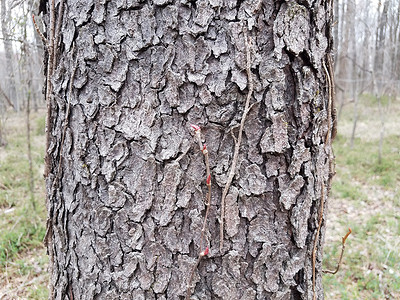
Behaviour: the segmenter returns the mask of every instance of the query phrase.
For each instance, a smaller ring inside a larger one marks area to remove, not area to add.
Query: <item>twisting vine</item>
[[[195,134],[199,147],[200,151],[203,153],[206,167],[206,184],[208,189],[205,202],[206,210],[201,231],[199,245],[200,249],[204,249],[203,251],[200,250],[197,260],[195,264],[192,269],[187,286],[187,291],[185,299],[189,300],[191,295],[191,287],[195,272],[202,258],[209,253],[208,241],[204,242],[204,238],[205,240],[206,238],[205,232],[207,227],[208,218],[211,202],[211,177],[209,161],[209,153],[206,144],[202,144],[201,132],[201,128],[197,125],[192,124],[191,127],[195,130]],[[203,242],[205,247],[203,248]]]
[[[313,300],[316,300],[315,284],[316,284],[315,280],[316,280],[315,276],[316,272],[316,261],[317,247],[319,239],[319,236],[321,228],[323,218],[324,210],[325,195],[324,190],[324,185],[325,184],[321,183],[321,200],[318,224],[316,236],[315,236],[313,248],[312,253],[312,282],[313,296]]]
[[[352,232],[351,228],[348,228],[348,230],[347,234],[343,237],[342,238],[342,244],[341,253],[336,267],[335,270],[322,270],[323,273],[331,274],[334,275],[339,271],[342,261],[345,248],[345,244],[348,237]]]
[[[233,157],[232,162],[227,181],[224,188],[221,199],[220,230],[220,251],[221,253],[223,248],[224,242],[224,228],[225,206],[225,201],[235,173],[237,164],[240,147],[242,140],[243,130],[246,118],[251,108],[250,103],[254,87],[251,70],[251,37],[249,40],[247,29],[244,24],[243,29],[246,53],[246,70],[248,81],[248,92],[245,105],[244,111],[242,115],[237,139],[233,134],[235,145]]]
[[[328,86],[328,97],[327,114],[328,128],[325,140],[325,149],[329,156],[329,172],[328,189],[331,185],[331,181],[335,172],[334,167],[334,157],[332,147],[332,142],[336,135],[337,131],[335,103],[334,92],[334,82],[331,57],[329,54],[327,58],[328,66],[326,65],[325,61],[322,61],[322,65],[325,73]],[[316,257],[319,237],[323,219],[325,200],[324,185],[322,181],[321,186],[321,200],[318,223],[317,229],[312,252],[312,282],[313,300],[317,300],[316,289]],[[337,274],[342,261],[346,240],[351,233],[350,227],[348,233],[342,239],[342,251],[338,262],[337,267],[334,271],[326,270],[322,270],[323,273]]]

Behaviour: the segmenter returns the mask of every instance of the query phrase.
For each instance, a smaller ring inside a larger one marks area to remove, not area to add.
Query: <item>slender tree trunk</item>
[[[33,108],[36,113],[38,110],[39,106],[43,106],[43,99],[44,99],[42,91],[43,77],[41,77],[41,72],[39,72],[43,63],[44,51],[44,47],[43,42],[38,32],[34,28],[33,33],[35,40],[33,53],[35,53],[34,59],[30,65],[31,69],[32,76],[32,92]],[[31,7],[32,10],[31,13],[35,14],[36,21],[38,27],[41,33],[43,31],[43,27],[42,23],[40,16],[36,15],[39,11],[39,1],[35,0],[29,1],[28,7]]]
[[[10,21],[10,11],[7,9],[5,0],[1,0],[1,24],[2,32],[4,47],[6,61],[7,79],[8,93],[8,97],[13,103],[14,110],[19,111],[19,103],[17,97],[15,79],[15,72],[14,57],[13,53],[12,44],[10,37],[9,28],[8,28]]]
[[[352,79],[351,90],[353,95],[354,107],[353,124],[352,133],[350,141],[350,147],[353,148],[358,118],[358,96],[359,91],[358,90],[360,76],[359,78],[358,73],[359,75],[357,61],[356,27],[355,21],[353,17],[357,10],[355,1],[350,4],[349,2],[348,29],[350,33],[351,39],[351,52],[349,53],[349,57],[351,54],[351,66],[349,74],[347,78]]]
[[[378,164],[381,164],[382,162],[382,155],[383,149],[382,151],[383,145],[384,136],[385,128],[384,115],[382,105],[382,96],[378,95],[380,96],[377,97],[379,110],[380,124],[381,122],[379,143],[378,154]]]
[[[189,289],[194,299],[323,299],[321,272],[325,219],[323,215],[334,169],[330,135],[333,129],[331,52],[332,46],[330,27],[332,8],[326,1],[314,1],[311,8],[306,2],[179,1],[175,4],[164,0],[149,2],[79,2],[66,0],[64,10],[60,10],[58,1],[53,9],[50,1],[46,18],[48,32],[57,35],[58,11],[64,11],[54,71],[49,68],[50,88],[47,161],[48,232],[46,236],[51,268],[51,299],[184,299],[192,269],[195,277]],[[204,239],[211,252],[196,265],[198,254],[205,248],[199,243],[206,210],[206,169],[190,124],[199,124],[209,153],[212,187],[211,203]],[[219,251],[221,195],[227,180],[246,100],[250,96],[250,108],[244,127],[237,167],[226,199],[223,250]]]
[[[349,19],[353,18],[352,11],[352,3],[346,2],[345,4],[343,1],[342,6],[341,14],[340,31],[342,36],[343,36],[338,57],[337,66],[337,76],[339,83],[337,90],[338,97],[340,106],[339,107],[338,117],[340,120],[342,109],[345,103],[348,96],[348,92],[349,64],[349,58],[348,60],[349,51],[351,20]]]
[[[31,130],[30,117],[31,107],[30,109],[31,104],[31,100],[30,83],[28,83],[29,87],[28,88],[27,94],[26,111],[26,115],[27,143],[27,152],[29,167],[29,189],[30,199],[33,209],[36,210],[36,203],[34,193],[34,179],[33,166],[32,159],[31,138]]]
[[[31,110],[32,88],[32,74],[31,70],[32,56],[31,50],[27,41],[28,40],[27,25],[27,14],[23,5],[22,7],[22,11],[24,15],[22,33],[23,31],[23,41],[21,44],[20,53],[21,51],[20,70],[20,83],[22,87],[22,92],[26,99],[26,119],[27,141],[27,154],[29,166],[29,182],[28,186],[30,199],[33,209],[36,210],[36,204],[34,192],[34,178],[32,157],[31,136],[31,127],[30,118]]]
[[[376,35],[376,46],[375,51],[374,68],[375,74],[376,72],[375,78],[378,91],[383,89],[384,83],[384,73],[385,69],[384,66],[385,48],[385,44],[388,15],[389,4],[389,0],[385,0],[383,7],[382,12],[378,14],[378,25]]]
[[[362,48],[362,52],[363,54],[361,58],[362,62],[362,68],[361,72],[362,74],[361,78],[360,91],[362,92],[367,90],[367,92],[373,93],[371,85],[372,78],[371,77],[371,68],[370,63],[371,53],[370,44],[370,40],[372,33],[367,23],[370,19],[370,4],[368,1],[365,5],[364,16],[365,23],[363,23],[364,26]]]
[[[394,53],[392,60],[392,61],[396,62],[400,62],[400,0],[398,3],[396,14],[394,14],[395,22],[394,38],[394,43],[393,47],[394,47],[393,53]],[[395,81],[399,82],[400,80],[400,67],[398,63],[394,63],[392,64],[393,66],[392,77]],[[394,84],[393,89],[394,92],[393,99],[396,99],[400,91],[398,84]]]
[[[357,124],[359,115],[358,108],[359,101],[358,88],[357,82],[356,81],[353,85],[353,99],[354,103],[353,114],[353,124],[351,136],[350,141],[350,148],[353,148],[356,131]]]
[[[8,104],[8,106],[12,107],[13,109],[14,107],[14,105],[7,95],[6,93],[1,86],[0,84],[0,94],[4,100],[4,102]],[[4,105],[4,109],[6,109],[6,105]]]
[[[6,111],[6,106],[4,102],[0,102],[0,147],[6,146],[7,145],[7,141],[5,136],[4,127]],[[1,86],[0,89],[0,95],[2,90],[1,91]]]
[[[339,1],[334,1],[333,6],[334,4],[334,22],[335,26],[333,28],[333,38],[334,44],[335,58],[338,57],[339,53],[339,24],[338,26],[339,20]],[[338,64],[335,64],[335,73],[337,73]]]

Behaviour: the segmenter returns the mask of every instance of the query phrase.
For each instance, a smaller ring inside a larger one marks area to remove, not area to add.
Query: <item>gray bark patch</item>
[[[235,236],[238,232],[239,231],[238,227],[240,223],[239,212],[239,210],[237,202],[238,193],[237,192],[233,195],[234,194],[229,194],[227,195],[225,204],[226,206],[225,213],[226,225],[226,229],[227,235],[231,237]]]
[[[280,197],[279,200],[280,202],[286,210],[288,210],[296,203],[296,199],[299,194],[301,189],[304,185],[305,182],[302,176],[298,175],[292,180],[288,180],[287,176],[283,175],[278,178],[279,184]]]

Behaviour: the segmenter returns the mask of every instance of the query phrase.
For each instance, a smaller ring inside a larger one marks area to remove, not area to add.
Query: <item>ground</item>
[[[380,114],[377,100],[371,96],[364,96],[360,98],[359,115],[354,143],[351,148],[350,139],[353,126],[354,112],[354,103],[350,103],[345,106],[340,117],[338,129],[339,135],[334,144],[336,159],[336,166],[337,174],[334,178],[327,219],[327,227],[326,242],[324,250],[324,267],[334,269],[336,260],[340,254],[341,246],[341,238],[350,227],[353,231],[348,240],[341,269],[336,275],[324,275],[324,282],[326,299],[400,299],[400,256],[398,251],[400,244],[400,124],[398,120],[400,109],[400,99],[394,100],[386,97],[382,99],[382,114]],[[383,132],[382,159],[380,163],[378,157],[380,136]]]
[[[29,167],[27,151],[26,124],[26,114],[22,113],[18,114],[7,112],[5,117],[1,117],[0,127],[8,143],[5,147],[0,148],[0,299],[47,299],[47,284],[49,276],[47,270],[48,259],[42,242],[45,231],[45,218],[43,164],[45,138],[44,133],[45,111],[42,110],[31,115],[32,155],[34,178],[34,191],[33,198],[29,190]]]
[[[371,96],[363,96],[360,100],[356,137],[352,148],[350,142],[353,123],[353,102],[345,105],[339,119],[338,136],[334,144],[337,174],[334,179],[328,206],[326,240],[324,251],[324,268],[334,269],[341,250],[341,238],[351,227],[352,233],[348,239],[340,271],[335,275],[324,274],[324,284],[326,299],[400,299],[400,255],[398,249],[400,245],[400,192],[398,187],[400,182],[400,124],[398,120],[400,109],[400,100],[383,98],[382,119],[379,111],[377,100]],[[43,184],[44,130],[45,111],[42,110],[31,115],[32,139],[32,150],[35,190],[32,198],[29,189],[29,176],[27,154],[26,125],[26,115],[8,112],[7,117],[0,122],[0,127],[3,131],[8,142],[7,146],[0,149],[0,299],[46,299],[48,295],[47,288],[48,277],[47,268],[47,257],[42,242],[45,231],[45,221],[44,188]],[[382,161],[378,162],[379,141],[381,132],[385,133],[382,148]]]

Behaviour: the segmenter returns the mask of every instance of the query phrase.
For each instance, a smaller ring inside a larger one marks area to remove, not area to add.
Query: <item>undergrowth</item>
[[[361,105],[356,137],[352,149],[350,145],[350,135],[352,124],[352,106],[347,106],[339,123],[339,134],[334,143],[334,147],[336,158],[336,170],[337,174],[333,180],[331,196],[329,202],[330,212],[327,218],[327,238],[324,249],[324,269],[332,269],[340,254],[341,246],[341,236],[345,234],[349,226],[353,232],[347,242],[341,270],[335,275],[326,274],[323,278],[326,299],[400,299],[400,255],[398,250],[400,245],[400,193],[398,188],[400,181],[400,141],[397,122],[400,103],[384,99],[383,105],[391,105],[391,109],[385,108],[384,115],[386,128],[382,148],[382,162],[378,162],[379,138],[380,129],[373,125],[379,123],[379,117],[376,113],[377,102],[372,96],[364,96]]]
[[[45,215],[43,169],[44,143],[43,112],[33,114],[31,122],[32,132],[32,154],[34,177],[34,191],[33,198],[36,204],[34,209],[29,188],[29,167],[27,149],[25,114],[19,114],[11,113],[5,125],[5,130],[7,145],[0,149],[0,299],[19,299],[20,297],[30,299],[47,299],[47,257],[42,243],[45,232]]]

